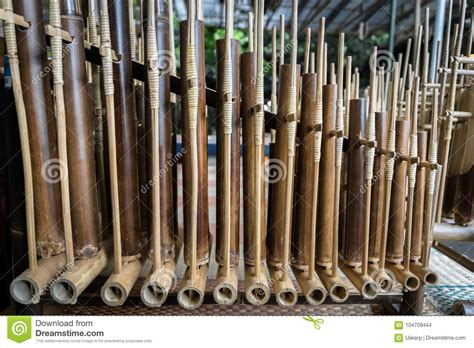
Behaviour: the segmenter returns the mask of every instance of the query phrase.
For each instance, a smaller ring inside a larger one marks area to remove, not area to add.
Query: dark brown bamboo
[[[256,104],[255,86],[256,72],[256,52],[246,52],[241,55],[240,64],[241,64],[240,75],[242,86],[242,98],[240,110],[242,117],[243,168],[243,186],[244,208],[244,259],[246,264],[253,265],[255,258],[255,251],[253,247],[255,244],[255,227],[257,223],[255,213],[255,165],[256,161],[255,130],[254,114],[252,109]],[[266,241],[265,214],[261,214],[260,222],[261,226],[261,260],[265,260],[266,256]],[[261,193],[261,197],[265,197],[265,187],[262,176]],[[262,199],[261,206],[261,212],[265,211],[265,200]],[[264,147],[262,146],[262,150],[261,158],[263,167],[264,159]]]
[[[404,237],[406,210],[406,198],[407,166],[407,162],[398,158],[395,163],[394,170],[394,176],[391,194],[390,207],[391,212],[389,221],[386,257],[387,261],[395,263],[400,263],[403,259]],[[396,120],[396,150],[397,156],[408,156],[408,152],[410,129],[410,124],[409,120]]]
[[[337,85],[327,85],[323,87],[323,130],[322,135],[319,190],[318,194],[319,196],[318,212],[316,242],[316,263],[321,266],[330,268],[332,261],[332,246],[334,223],[334,199],[335,189],[334,185],[335,173],[335,139],[334,135],[336,116]]]
[[[123,256],[133,256],[139,254],[141,246],[139,224],[138,177],[138,161],[136,147],[137,142],[134,104],[133,97],[132,61],[131,56],[129,20],[129,8],[127,2],[108,0],[110,17],[111,37],[112,48],[121,59],[113,65],[115,113],[117,143],[117,160],[120,216],[122,247]]]
[[[300,122],[298,128],[298,139],[299,139],[297,167],[297,179],[295,183],[294,219],[293,223],[294,231],[292,238],[292,256],[294,260],[294,266],[301,269],[308,268],[310,260],[311,228],[312,204],[312,195],[314,187],[313,179],[314,173],[314,163],[313,159],[314,145],[314,133],[311,127],[313,123],[313,116],[316,99],[317,78],[315,73],[302,74],[302,94]]]
[[[45,24],[41,2],[35,1],[20,0],[14,2],[15,13],[23,16],[30,24],[29,30],[17,30],[18,54],[20,62],[20,69],[23,85],[23,96],[25,100],[31,156],[34,190],[35,218],[37,245],[39,255],[43,257],[51,256],[64,251],[64,236],[61,221],[62,217],[61,204],[60,179],[61,174],[57,171],[65,170],[58,161],[57,135],[54,117],[50,79],[46,48]]]
[[[369,261],[372,262],[377,263],[379,259],[379,254],[383,224],[383,205],[385,194],[385,183],[384,181],[385,175],[386,155],[381,153],[375,157],[373,170],[374,176],[372,189],[370,230],[369,249]],[[376,136],[378,149],[387,149],[388,131],[389,119],[386,112],[376,112],[375,114]]]
[[[208,180],[207,157],[207,124],[205,100],[205,72],[204,49],[204,23],[201,21],[196,21],[195,26],[195,38],[196,56],[198,67],[197,72],[199,88],[198,125],[197,123],[198,141],[197,151],[198,153],[198,185],[199,191],[198,195],[197,238],[197,265],[206,264],[209,259],[209,227],[208,204]],[[191,211],[191,186],[192,166],[189,149],[191,148],[189,129],[186,125],[188,124],[189,110],[187,98],[181,98],[181,112],[182,136],[183,146],[186,151],[183,156],[184,228],[184,244],[190,246],[191,244],[191,228],[190,224],[192,220]],[[181,62],[185,62],[188,42],[188,34],[187,21],[180,22],[180,56]],[[186,83],[186,64],[181,64],[181,92],[184,96],[187,90]],[[190,266],[191,256],[191,248],[185,246],[185,263]]]
[[[275,128],[276,128],[276,141],[273,148],[272,158],[269,161],[268,170],[276,169],[277,178],[272,178],[266,173],[271,189],[268,200],[272,202],[269,208],[268,233],[267,239],[268,253],[268,260],[272,265],[281,266],[283,254],[283,248],[285,229],[285,217],[286,184],[288,163],[287,127],[285,118],[289,111],[289,99],[290,95],[288,87],[291,85],[291,64],[285,64],[280,66],[279,90],[278,94],[279,98],[278,109]],[[297,79],[297,95],[299,95],[299,79]],[[297,69],[297,76],[300,76],[300,67],[298,64]]]
[[[217,136],[217,177],[216,182],[217,186],[216,227],[216,259],[219,264],[223,264],[224,260],[225,247],[224,242],[224,217],[225,213],[224,208],[224,174],[223,166],[225,154],[223,145],[224,139],[223,118],[224,99],[222,87],[223,77],[224,74],[225,40],[217,40],[216,44],[217,48],[217,90],[218,96],[217,113],[218,117]],[[232,155],[231,162],[231,232],[230,265],[233,266],[237,265],[239,256],[240,200],[240,103],[235,102],[233,103],[231,151]],[[238,40],[232,40],[232,94],[235,99],[239,98],[240,92],[240,63],[239,59],[240,55],[240,45]]]
[[[98,203],[95,172],[92,116],[90,107],[91,101],[87,92],[87,78],[84,48],[84,24],[80,1],[70,0],[62,0],[61,5],[62,28],[75,38],[73,43],[64,45],[63,50],[68,53],[63,56],[64,78],[64,95],[66,110],[66,124],[68,132],[67,142],[69,171],[71,206],[71,213],[73,229],[74,248],[75,256],[89,258],[96,254],[100,246]]]
[[[411,260],[417,261],[421,258],[422,252],[422,242],[424,219],[425,188],[426,184],[426,168],[423,166],[419,166],[417,172],[413,210],[413,223],[412,228],[411,251]],[[428,137],[426,131],[418,131],[418,154],[420,162],[425,162],[427,159]]]
[[[172,170],[171,165],[175,166],[173,162],[172,141],[172,119],[170,99],[170,62],[169,21],[168,17],[169,13],[166,1],[162,0],[155,0],[155,20],[157,43],[158,61],[161,71],[159,82],[159,105],[158,126],[159,134],[160,202],[160,207],[152,210],[160,212],[161,248],[161,254],[162,262],[169,261],[175,257],[174,215],[173,202]],[[147,164],[148,180],[156,180],[153,176],[151,171],[152,167],[151,149],[152,145],[152,133],[149,131],[151,122],[149,112],[147,112],[145,117],[147,126],[146,131],[147,143]],[[151,211],[149,210],[148,222],[152,220]],[[152,207],[151,195],[150,193],[148,205]],[[145,14],[148,8],[144,6]],[[171,164],[167,163],[171,160]],[[146,93],[149,93],[148,88]]]
[[[362,261],[363,243],[364,211],[365,184],[364,179],[364,147],[359,143],[360,137],[366,133],[365,126],[365,119],[366,115],[365,104],[365,100],[361,99],[354,99],[350,101],[349,128],[348,172],[347,201],[346,216],[347,214],[345,239],[344,248],[344,256],[346,263],[352,266],[360,266]]]

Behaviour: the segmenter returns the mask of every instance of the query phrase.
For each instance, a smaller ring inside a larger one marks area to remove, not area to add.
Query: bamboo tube
[[[4,10],[7,18],[3,24],[3,28],[5,37],[5,44],[10,66],[14,97],[20,135],[20,141],[21,147],[24,178],[25,200],[26,221],[28,257],[28,263],[30,272],[34,272],[37,267],[36,238],[35,227],[35,218],[34,195],[33,179],[31,153],[29,139],[26,108],[22,88],[21,77],[16,34],[15,27],[12,0],[2,0],[2,7]]]
[[[10,285],[10,294],[15,301],[21,304],[27,305],[39,303],[41,297],[48,288],[52,281],[59,275],[67,271],[66,257],[64,252],[57,255],[40,259],[38,262],[37,267],[32,269],[31,267],[14,279]],[[3,9],[8,8],[4,6]]]
[[[256,220],[258,221],[259,217],[264,214],[261,209],[261,201],[265,198],[261,196],[262,172],[260,164],[262,155],[261,148],[264,147],[264,138],[261,136],[264,131],[264,95],[263,46],[264,43],[263,34],[264,0],[257,0],[255,6],[255,42],[257,46],[256,63],[256,72],[255,109],[256,107],[254,128],[255,136],[255,144],[256,148],[255,153],[255,182]],[[255,274],[256,279],[261,277],[261,225],[257,223],[255,233],[255,258],[254,260]]]
[[[351,80],[352,72],[351,74],[352,66],[352,56],[347,56],[346,73],[346,86],[345,105],[345,109],[344,130],[344,136],[348,138],[349,130],[349,120],[350,110],[351,88]]]
[[[260,224],[260,259],[264,262],[266,255],[266,239],[265,214],[256,215],[256,186],[255,173],[258,167],[264,166],[263,145],[261,148],[260,163],[256,163],[255,129],[254,110],[256,103],[256,85],[254,82],[256,79],[256,52],[248,52],[241,55],[241,66],[242,100],[240,109],[242,116],[243,171],[249,175],[243,177],[244,205],[244,251],[245,273],[245,293],[247,301],[254,305],[263,305],[270,299],[270,290],[265,275],[262,271],[259,277],[256,277],[254,268],[256,251],[255,248],[257,237],[255,233],[258,224]],[[265,186],[263,182],[260,186],[260,197],[265,197]],[[261,211],[265,211],[265,200],[260,200]],[[261,128],[262,138],[265,130]],[[259,180],[264,180],[262,175]]]
[[[344,255],[345,263],[353,267],[358,267],[362,265],[364,222],[364,209],[365,197],[367,189],[364,182],[364,152],[365,146],[360,143],[360,135],[366,134],[366,116],[365,101],[361,99],[357,100],[353,99],[350,103],[351,114],[350,115],[350,120],[348,161],[347,210],[346,232],[344,246]]]
[[[65,274],[55,281],[50,290],[50,294],[55,301],[61,304],[76,304],[79,296],[102,271],[108,264],[111,259],[111,245],[107,241],[94,256],[78,260],[73,267],[69,267],[66,274]]]
[[[158,61],[157,40],[155,22],[155,0],[149,0],[147,5],[146,51],[147,69],[147,81],[151,114],[150,125],[150,129],[152,138],[151,151],[151,176],[155,182],[151,188],[151,230],[152,238],[150,248],[150,252],[153,263],[152,272],[145,281],[141,290],[141,295],[145,294],[144,299],[145,304],[153,306],[158,306],[165,301],[169,290],[162,284],[155,282],[161,280],[160,275],[162,274],[163,264],[161,249],[161,217],[160,211],[161,205],[160,198],[161,194],[160,169],[160,153],[159,146],[160,142],[159,121],[160,93],[160,75]]]
[[[253,20],[254,15],[253,12],[249,12],[248,15],[248,35],[249,45],[248,50],[249,52],[253,52],[254,50],[254,27],[253,29],[254,19]]]
[[[383,202],[385,194],[385,187],[383,177],[385,173],[386,159],[386,155],[383,151],[379,151],[374,161],[374,172],[376,176],[373,185],[371,203],[371,212],[369,248],[369,261],[376,264],[380,261],[379,254],[382,234],[383,216]],[[378,149],[387,149],[388,126],[389,122],[387,112],[375,112],[375,133],[377,141],[377,145]],[[379,86],[379,90],[383,93],[385,87],[380,81]]]
[[[398,63],[394,63],[394,71],[392,79],[389,114],[388,118],[389,120],[387,144],[386,150],[385,179],[384,189],[385,193],[383,205],[382,235],[381,239],[379,255],[380,259],[378,267],[379,273],[381,274],[385,273],[386,261],[386,252],[390,213],[390,206],[392,186],[393,176],[393,170],[395,159],[396,130],[395,129],[398,103],[399,79],[399,67]],[[375,275],[374,279],[378,279]]]
[[[403,63],[402,77],[403,81],[406,81],[407,77],[409,64],[412,40],[411,38],[408,38],[407,42],[406,49],[404,56],[405,58]],[[405,84],[401,84],[399,90],[399,94],[402,95],[403,95],[403,89],[405,88]]]
[[[339,232],[339,218],[340,196],[340,190],[341,176],[343,152],[344,112],[343,80],[344,50],[344,33],[339,33],[338,58],[338,67],[337,78],[338,78],[336,114],[336,162],[335,185],[334,208],[334,225],[332,247],[332,273],[333,277],[337,276],[338,262],[338,248],[339,244],[338,240]]]
[[[48,257],[65,251],[64,234],[61,221],[62,217],[61,202],[61,189],[60,185],[61,175],[64,171],[62,163],[58,161],[57,134],[55,125],[53,101],[50,82],[49,78],[41,78],[48,67],[45,28],[45,19],[43,15],[41,3],[22,0],[16,0],[13,5],[16,13],[28,19],[31,27],[27,30],[20,30],[15,33],[18,44],[15,51],[21,61],[18,72],[13,73],[16,62],[10,64],[12,71],[12,75],[21,76],[23,85],[22,92],[24,101],[28,131],[21,131],[25,137],[28,133],[29,149],[30,153],[33,191],[26,184],[27,196],[27,203],[30,207],[34,207],[34,229],[28,228],[28,233],[35,232],[37,253],[42,257]],[[33,220],[28,207],[28,225],[32,226]],[[6,12],[13,11],[13,7],[4,3]],[[26,150],[26,144],[22,141],[22,148]],[[8,46],[13,47],[12,39],[8,40],[12,42]],[[26,167],[26,176],[29,169]]]
[[[83,42],[84,24],[82,18],[82,10],[79,2],[62,1],[61,9],[63,28],[77,39],[74,43],[68,44],[63,48],[60,36],[51,39],[51,45],[56,47],[55,50],[59,60],[63,59],[64,69],[64,77],[65,125],[69,134],[66,138],[66,129],[62,130],[58,124],[58,132],[62,133],[67,143],[67,156],[70,162],[68,173],[71,184],[69,189],[71,201],[71,213],[75,254],[80,258],[86,258],[93,257],[98,251],[101,245],[96,184],[97,186],[96,175],[94,168],[93,117],[90,112],[89,99],[87,92],[87,73],[85,67],[85,58]],[[61,92],[55,91],[57,113],[61,112],[58,101]],[[60,75],[56,78],[62,80],[62,71],[54,72],[53,64],[53,75]],[[57,120],[59,124],[61,118],[58,114]],[[69,162],[63,161],[64,166]],[[63,56],[63,52],[69,52]],[[63,216],[67,216],[64,211]],[[59,85],[56,89],[60,89]]]
[[[411,104],[411,100],[407,100],[405,114],[411,113],[411,115],[407,116],[411,123],[411,130],[409,150],[408,179],[408,194],[406,212],[407,210],[407,215],[405,225],[404,248],[403,264],[406,272],[410,270],[410,260],[413,220],[413,207],[414,201],[416,180],[418,156],[418,139],[417,135],[418,123],[418,105],[419,99],[420,77],[415,77],[415,86],[413,92],[413,107]]]
[[[310,53],[311,33],[311,28],[307,27],[309,28],[306,28],[306,36],[305,47],[304,56],[303,73],[309,73]]]
[[[277,55],[277,34],[276,27],[272,27],[272,56],[271,65],[272,69],[271,92],[271,109],[272,113],[276,114],[278,109],[277,104],[277,64],[278,60]]]
[[[106,98],[107,116],[107,122],[109,154],[110,178],[112,198],[114,259],[115,263],[114,272],[108,279],[101,289],[101,298],[107,305],[114,306],[119,306],[123,304],[128,296],[137,278],[141,268],[141,263],[139,257],[130,259],[125,265],[122,265],[122,251],[120,210],[118,180],[116,139],[115,132],[115,113],[114,90],[111,43],[110,29],[107,0],[101,0],[100,5],[101,45],[103,53],[102,60],[102,65],[104,80],[104,93]]]
[[[417,138],[418,136],[418,154],[420,161],[420,165],[419,165],[416,178],[414,202],[413,205],[414,209],[413,214],[413,224],[412,231],[411,250],[410,252],[412,261],[417,261],[421,258],[422,242],[422,236],[423,232],[425,199],[426,175],[427,168],[421,164],[426,163],[427,159],[428,136],[426,131],[418,131]]]
[[[387,242],[387,261],[394,263],[400,263],[403,259],[403,249],[406,209],[406,184],[407,162],[399,159],[395,164],[394,169],[394,175],[391,195],[390,206],[391,211],[389,223],[389,230]],[[409,136],[410,124],[407,119],[400,119],[396,121],[396,151],[397,155],[407,157],[408,155]]]
[[[97,177],[97,181],[99,196],[101,219],[101,230],[103,230],[105,226],[109,225],[109,210],[107,190],[107,183],[105,167],[104,144],[103,113],[103,109],[101,91],[101,69],[99,65],[91,64],[92,84],[93,111],[94,119],[95,153]],[[96,0],[88,0],[88,7],[89,11],[88,16],[88,33],[89,41],[94,45],[98,47],[100,46],[99,39],[97,32],[97,19]]]
[[[224,146],[218,146],[218,166],[224,169],[217,172],[217,224],[216,233],[217,245],[216,260],[220,265],[216,285],[214,289],[214,298],[218,304],[233,304],[237,298],[238,286],[238,276],[237,271],[239,251],[239,232],[240,224],[239,215],[240,193],[240,136],[239,127],[240,123],[239,104],[235,102],[236,96],[240,95],[239,86],[239,44],[237,40],[233,40],[233,16],[234,8],[233,0],[227,0],[226,5],[226,39],[217,41],[218,79],[217,90],[219,95],[218,100],[218,113],[222,127],[218,127],[217,134],[218,145],[224,142]]]
[[[114,1],[109,7],[111,48],[121,57],[120,61],[113,64],[113,80],[115,93],[111,94],[114,100],[114,113],[116,129],[117,182],[120,211],[120,226],[122,249],[123,256],[135,257],[140,253],[141,245],[139,223],[138,180],[138,164],[137,151],[133,150],[137,143],[135,125],[134,92],[132,80],[132,61],[129,40],[130,31],[129,26],[128,3],[124,1]],[[104,70],[104,80],[107,78]]]
[[[424,41],[423,58],[422,81],[423,85],[421,87],[422,88],[421,93],[422,93],[421,100],[421,108],[419,120],[420,127],[422,130],[425,128],[426,120],[427,93],[427,89],[424,84],[428,82],[429,66],[430,59],[429,58],[430,55],[429,50],[429,15],[430,17],[429,7],[427,7],[425,12]]]
[[[202,303],[205,289],[205,284],[208,270],[209,242],[207,185],[203,182],[207,182],[207,151],[205,97],[205,90],[199,86],[204,86],[204,63],[203,22],[195,19],[195,14],[200,12],[193,1],[188,1],[188,18],[186,22],[181,22],[181,39],[182,47],[181,52],[182,70],[181,89],[186,97],[182,99],[182,114],[184,146],[188,150],[184,155],[183,177],[188,183],[185,190],[185,215],[185,239],[184,243],[185,261],[188,266],[178,294],[178,303],[186,309],[194,309]]]
[[[67,265],[74,266],[74,249],[72,233],[71,208],[70,200],[68,164],[66,124],[66,113],[64,101],[63,81],[62,40],[60,32],[61,28],[61,20],[59,6],[59,1],[55,0],[50,0],[49,5],[50,24],[54,27],[56,31],[55,35],[51,39],[51,43],[53,67],[53,84],[56,109],[56,115],[58,138],[58,150],[59,160],[63,167],[61,170],[65,170],[67,173],[61,173],[61,192],[64,233]]]
[[[159,177],[160,184],[160,209],[161,251],[162,263],[171,262],[180,252],[176,249],[178,245],[175,241],[178,232],[177,221],[174,221],[178,211],[175,208],[175,192],[173,192],[173,175],[177,175],[176,168],[177,155],[173,148],[176,144],[175,135],[171,134],[177,131],[176,129],[171,102],[170,87],[170,76],[175,68],[174,53],[170,40],[170,24],[168,4],[165,0],[160,0],[155,3],[155,15],[156,40],[158,53],[157,57],[158,61],[160,74],[159,79],[158,119],[159,145],[159,173],[158,177],[150,176],[154,181]],[[153,139],[150,139],[151,132],[147,132],[148,138],[148,148],[152,149]],[[148,157],[149,162],[148,167],[151,168],[151,158]]]
[[[440,178],[440,185],[438,201],[438,211],[437,222],[440,222],[441,214],[439,206],[442,204],[444,196],[450,147],[453,127],[453,115],[449,111],[455,111],[456,94],[457,72],[459,63],[457,59],[453,59],[451,66],[452,73],[451,76],[450,89],[448,95],[447,115],[444,130],[445,130],[444,135],[443,149],[441,159],[441,165],[442,163]],[[454,50],[454,56],[456,57],[460,56],[461,52],[466,8],[466,0],[461,0],[460,28],[457,34],[458,34]],[[443,94],[440,98],[443,99]]]
[[[285,60],[285,18],[284,14],[281,14],[280,17],[280,50],[279,54],[280,62],[280,66],[284,64]]]
[[[310,67],[309,72],[311,73],[315,73],[315,54],[316,53],[312,52],[310,54]]]

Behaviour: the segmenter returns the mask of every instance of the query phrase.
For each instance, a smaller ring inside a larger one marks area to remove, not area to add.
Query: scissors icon
[[[317,319],[312,317],[308,315],[302,318],[307,321],[312,322],[315,329],[318,330],[321,328],[321,324],[325,323],[324,322],[324,320],[320,318]]]

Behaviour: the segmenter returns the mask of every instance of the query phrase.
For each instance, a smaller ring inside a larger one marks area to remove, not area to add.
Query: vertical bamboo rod
[[[256,0],[256,14],[257,24],[255,28],[257,38],[256,42],[257,46],[257,69],[256,92],[256,105],[257,111],[255,115],[255,134],[256,156],[256,173],[255,177],[256,183],[256,213],[257,219],[255,245],[255,276],[260,279],[261,273],[261,224],[259,223],[261,214],[263,213],[261,207],[261,200],[265,198],[261,194],[261,170],[261,148],[264,144],[264,140],[262,137],[262,132],[264,128],[264,85],[263,56],[263,27],[264,5],[264,0]]]
[[[277,112],[277,60],[278,62],[277,54],[277,31],[276,27],[272,27],[272,60],[271,65],[272,69],[271,92],[271,109],[272,113],[276,114]]]
[[[347,56],[346,73],[345,80],[346,78],[346,83],[345,108],[344,129],[344,136],[346,137],[348,136],[349,126],[349,116],[350,106],[349,108],[350,103],[349,102],[351,98],[351,88],[352,82],[351,84],[352,70],[352,56]]]
[[[336,166],[335,181],[334,220],[332,259],[332,275],[334,278],[337,274],[338,266],[339,215],[340,195],[341,172],[343,153],[344,114],[344,106],[343,83],[344,78],[343,74],[344,68],[344,60],[345,38],[345,34],[340,32],[338,46],[337,85],[336,126],[336,160],[335,164]]]
[[[61,20],[58,0],[50,0],[49,5],[50,23],[55,30],[55,34],[51,38],[51,42],[53,69],[53,84],[56,107],[56,118],[58,133],[58,148],[59,160],[61,164],[60,169],[66,171],[61,176],[61,192],[64,230],[66,253],[66,259],[69,266],[74,266],[74,252],[72,232],[71,209],[70,199],[67,148],[66,112],[65,107],[63,84],[62,44],[61,29]]]
[[[109,18],[107,0],[101,0],[100,5],[100,12],[101,44],[103,52],[102,61],[102,67],[104,79],[104,93],[106,98],[107,118],[108,141],[109,153],[110,181],[112,201],[113,240],[114,242],[114,264],[115,262],[114,274],[122,274],[122,248],[120,226],[120,212],[118,192],[117,157],[116,150],[115,116],[114,95],[113,68]]]
[[[280,59],[280,65],[283,65],[285,60],[285,17],[282,13],[282,15],[280,15],[280,53],[279,51]]]
[[[305,73],[309,73],[310,52],[311,34],[311,28],[307,27],[309,28],[306,28],[306,39],[305,43],[304,60],[304,65],[303,72]]]
[[[24,176],[25,188],[26,224],[27,228],[28,258],[30,271],[35,271],[37,267],[36,238],[35,229],[33,176],[32,171],[31,154],[30,149],[25,102],[23,98],[22,84],[21,80],[19,64],[17,43],[12,0],[2,0],[2,7],[5,11],[6,19],[3,26],[6,46],[11,72],[12,83],[20,133],[20,138]]]
[[[249,52],[253,52],[254,50],[254,27],[253,29],[254,21],[253,16],[254,16],[252,12],[249,12],[248,15],[248,32],[249,48]]]

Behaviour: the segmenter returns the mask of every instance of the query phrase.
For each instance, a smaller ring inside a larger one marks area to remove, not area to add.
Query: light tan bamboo
[[[277,56],[277,32],[276,27],[272,27],[272,56],[271,65],[272,69],[271,90],[271,105],[270,103],[272,113],[276,114],[277,112]]]
[[[423,62],[422,77],[422,84],[423,82],[421,93],[422,94],[421,99],[421,109],[420,113],[419,122],[421,130],[424,130],[426,121],[425,119],[426,115],[427,89],[424,84],[428,82],[429,66],[429,57],[430,55],[428,46],[429,44],[429,8],[427,6],[425,16],[425,22],[424,31],[425,29],[424,38]]]
[[[280,14],[280,50],[279,55],[280,61],[280,65],[282,65],[284,64],[285,56],[285,17],[283,13],[281,16]]]
[[[304,73],[308,73],[309,72],[310,54],[311,33],[311,28],[307,27],[309,28],[306,28],[306,37],[304,55],[304,60],[303,71]]]
[[[384,271],[385,269],[387,239],[388,235],[388,229],[390,213],[390,205],[391,191],[394,171],[395,153],[395,124],[397,112],[398,102],[399,80],[400,82],[399,71],[399,67],[398,63],[394,63],[394,71],[392,79],[390,101],[389,116],[389,125],[386,154],[385,179],[385,199],[383,205],[382,238],[381,236],[380,251],[379,270]]]
[[[253,29],[254,19],[253,20],[254,15],[253,12],[249,12],[248,15],[248,32],[249,48],[249,52],[253,52],[254,50],[254,27]]]
[[[231,215],[231,161],[232,153],[231,153],[233,105],[232,60],[232,47],[234,4],[233,0],[227,0],[225,4],[226,10],[225,41],[225,49],[223,87],[223,103],[224,150],[224,178],[224,208],[225,212],[224,217],[224,249],[223,266],[218,268],[217,280],[215,288],[213,293],[215,301],[220,304],[225,304],[229,305],[235,302],[237,298],[238,288],[238,282],[237,267],[232,267],[230,263],[231,253],[231,230],[232,226]]]
[[[75,264],[73,268],[68,267],[66,274],[59,279],[56,280],[50,289],[50,293],[55,301],[61,304],[75,304],[78,298],[81,294],[108,264],[111,259],[111,244],[107,242],[102,245],[100,250],[93,257],[85,259],[78,260]]]
[[[265,198],[261,194],[261,183],[262,185],[261,174],[262,170],[261,165],[261,148],[263,145],[262,133],[264,125],[264,82],[263,59],[263,27],[264,5],[264,0],[256,0],[256,16],[258,25],[255,28],[257,40],[256,39],[257,49],[257,69],[256,92],[256,102],[255,127],[256,162],[255,180],[256,200],[256,221],[260,221],[260,217],[263,212],[261,210],[261,200]],[[255,277],[260,278],[262,273],[261,268],[261,223],[256,223],[255,254],[255,259],[254,263]]]
[[[461,56],[462,40],[463,36],[466,7],[466,0],[461,0],[461,10],[459,32],[458,30],[454,51],[454,58],[451,64],[451,73],[450,89],[448,95],[448,103],[446,110],[446,115],[444,141],[441,162],[442,166],[441,168],[439,192],[438,203],[438,209],[437,222],[440,222],[445,189],[448,165],[450,147],[451,143],[453,126],[453,116],[452,112],[455,110],[457,77],[457,73],[459,61],[455,58]],[[441,100],[443,100],[444,95],[441,95]]]
[[[5,13],[6,19],[3,26],[4,31],[6,48],[8,56],[11,72],[12,83],[19,127],[25,188],[25,201],[28,253],[29,272],[35,272],[37,265],[36,241],[35,228],[33,179],[30,148],[27,122],[27,118],[23,96],[22,86],[19,65],[17,42],[15,28],[15,21],[13,9],[12,0],[2,0],[2,6]]]
[[[59,0],[49,0],[49,12],[50,24],[55,30],[55,34],[51,38],[53,82],[54,93],[56,108],[56,118],[58,133],[58,148],[59,160],[61,164],[61,170],[65,171],[61,175],[61,192],[65,243],[66,255],[67,264],[72,267],[74,264],[74,253],[72,231],[71,211],[68,170],[67,145],[66,115],[64,98],[63,81],[62,48],[61,25],[61,20],[59,6]]]
[[[349,128],[349,117],[350,105],[349,101],[351,98],[351,83],[352,71],[351,73],[352,67],[352,56],[347,56],[346,73],[346,77],[345,75],[346,83],[345,81],[346,86],[345,101],[344,127],[344,136],[346,137],[348,136]]]

